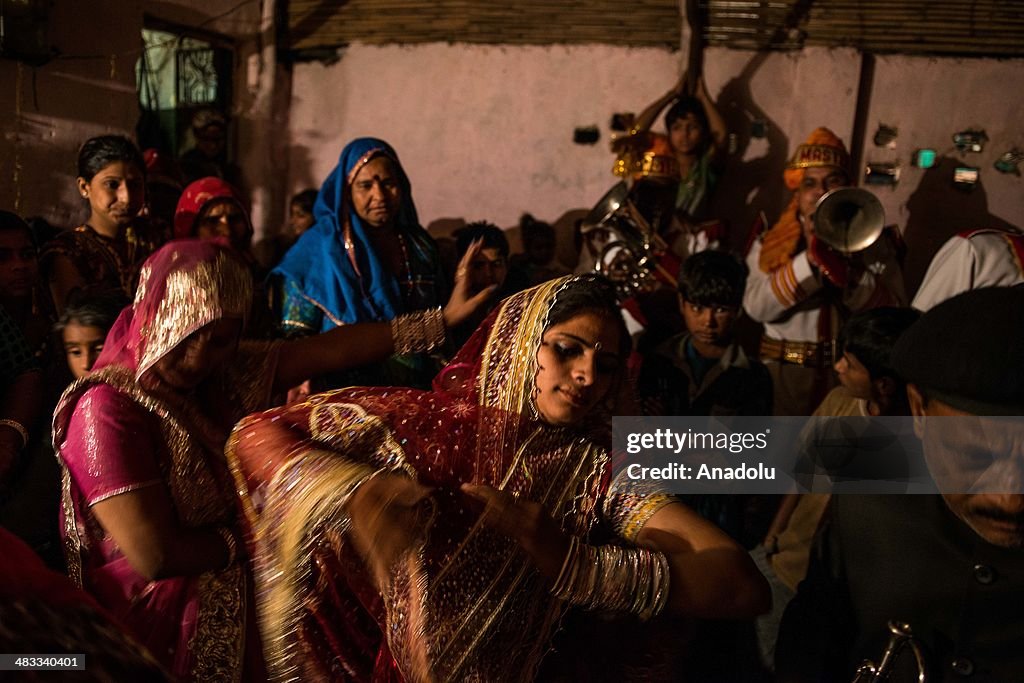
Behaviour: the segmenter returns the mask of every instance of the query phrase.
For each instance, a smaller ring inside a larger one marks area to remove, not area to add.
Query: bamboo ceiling
[[[456,42],[496,44],[579,44],[590,43],[679,48],[682,22],[679,0],[511,0],[504,2],[487,0],[288,0],[287,5],[287,31],[284,41],[292,51],[331,48],[354,42],[374,44],[397,43]]]
[[[854,47],[867,52],[889,53],[953,54],[985,56],[1024,56],[1024,0],[702,0],[701,5],[707,16],[706,38],[709,44],[752,49],[797,49],[805,45]]]
[[[293,50],[322,49],[353,43],[419,43],[448,42],[537,45],[594,43],[678,48],[682,23],[678,0],[579,0],[564,2],[541,0],[512,0],[505,2],[490,0],[353,0],[344,1],[315,0],[289,0],[287,44]]]
[[[297,51],[330,49],[354,42],[375,44],[396,43],[457,42],[496,44],[604,44],[679,48],[681,32],[680,0],[515,0],[500,3],[494,0],[287,0],[285,7],[287,18],[283,39],[286,49]],[[699,0],[707,19],[705,34],[708,44],[745,49],[798,49],[806,45],[847,46],[878,53],[949,54],[988,56],[1024,56],[1024,0]]]

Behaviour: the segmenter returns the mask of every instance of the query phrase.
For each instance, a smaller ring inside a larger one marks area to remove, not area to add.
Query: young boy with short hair
[[[688,330],[667,340],[645,357],[638,383],[638,389],[644,413],[650,415],[706,415],[717,416],[740,415],[772,415],[772,386],[768,371],[759,361],[749,358],[734,340],[734,325],[740,315],[747,274],[747,266],[726,252],[705,251],[689,257],[681,268],[678,286],[679,307]]]
[[[909,415],[904,381],[900,379],[891,366],[890,357],[892,349],[900,335],[920,317],[920,312],[910,308],[882,307],[854,314],[846,323],[837,343],[841,354],[833,365],[841,385],[831,391],[813,413],[820,416],[867,415]]]
[[[855,314],[847,321],[838,339],[838,350],[841,354],[833,365],[841,384],[829,393],[813,413],[814,417],[853,417],[910,415],[905,382],[892,368],[891,356],[897,340],[920,316],[920,312],[910,308],[880,307]],[[785,608],[807,572],[812,542],[830,499],[830,495],[789,493],[783,499],[762,545],[751,554],[773,588],[773,608],[771,613],[758,618],[757,629],[764,659],[768,662],[772,661],[779,622]]]

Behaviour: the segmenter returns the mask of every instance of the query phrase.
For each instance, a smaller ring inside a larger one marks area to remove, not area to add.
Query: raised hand
[[[849,259],[844,255],[831,248],[815,236],[811,235],[808,251],[808,258],[811,264],[830,282],[837,287],[845,288],[849,281],[851,268]]]
[[[690,94],[687,89],[689,73],[688,70],[684,70],[676,84],[674,86],[671,92],[673,92],[677,97],[681,97]]]
[[[378,587],[382,589],[386,586],[395,564],[423,535],[432,518],[434,508],[431,496],[433,490],[407,476],[395,474],[380,474],[369,479],[359,487],[348,502],[347,510],[351,521],[350,536],[355,547],[366,563]]]
[[[462,484],[461,491],[484,505],[482,521],[493,530],[514,539],[531,558],[541,573],[552,580],[557,577],[569,548],[569,538],[558,526],[540,503],[520,498],[511,493],[481,484]]]
[[[497,289],[497,285],[492,285],[475,294],[471,294],[468,273],[470,264],[483,248],[483,241],[478,239],[472,242],[458,264],[452,293],[444,309],[443,314],[445,325],[450,329],[457,326],[469,318],[482,306],[488,301]]]

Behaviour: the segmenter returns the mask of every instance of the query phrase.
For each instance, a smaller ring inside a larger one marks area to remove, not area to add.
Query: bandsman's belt
[[[768,361],[774,361],[815,368],[830,367],[835,357],[835,340],[821,343],[780,340],[762,336],[760,346],[760,359]]]

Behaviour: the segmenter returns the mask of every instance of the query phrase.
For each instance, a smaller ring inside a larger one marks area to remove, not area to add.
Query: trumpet
[[[876,242],[883,232],[885,217],[881,203],[871,192],[858,188],[846,187],[832,190],[821,197],[817,202],[814,217],[815,236],[833,249],[844,254],[849,254],[866,249]]]
[[[926,666],[922,650],[913,634],[909,624],[891,620],[887,623],[890,634],[889,641],[880,661],[877,665],[870,660],[866,660],[858,667],[852,683],[881,683],[890,680],[896,662],[904,649],[909,648],[914,657],[918,674],[917,677],[918,683],[926,683]]]

